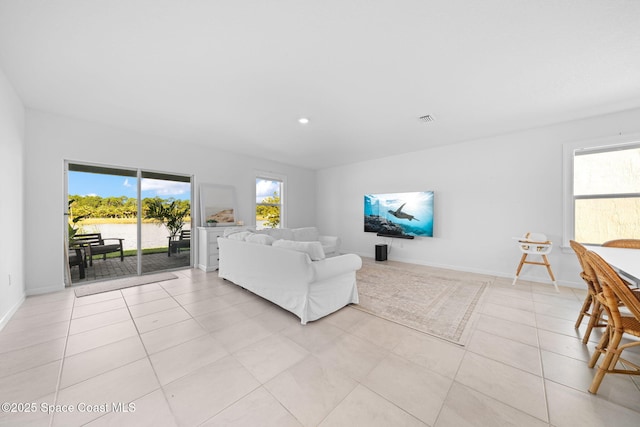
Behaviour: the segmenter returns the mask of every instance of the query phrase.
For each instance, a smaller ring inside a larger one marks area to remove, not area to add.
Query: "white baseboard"
[[[28,295],[26,296],[38,295],[47,293],[58,292],[64,290],[65,288],[64,284],[56,286],[49,286],[31,289],[28,289],[26,293]]]
[[[3,329],[15,313],[20,307],[24,301],[26,297],[27,296],[23,293],[21,297],[18,302],[11,307],[5,315],[1,318],[0,319],[0,331]]]
[[[414,264],[465,272],[466,272],[513,279],[515,274],[494,271],[457,266],[442,264],[428,263],[421,260],[411,259],[396,259],[389,257],[388,259],[392,261],[403,262]],[[521,275],[518,280],[552,285],[549,278]],[[558,285],[578,289],[586,289],[586,284],[579,282],[574,282],[562,280],[557,280]],[[374,258],[369,254],[358,253],[358,255],[364,258]]]
[[[201,270],[206,272],[210,272],[218,270],[218,266],[210,266],[208,267],[201,264],[199,264],[195,267]]]

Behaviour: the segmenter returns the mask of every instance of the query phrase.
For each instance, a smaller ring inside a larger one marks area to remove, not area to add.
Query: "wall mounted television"
[[[374,232],[382,236],[407,238],[420,237],[433,237],[434,201],[434,191],[424,191],[422,192],[413,192],[378,194],[368,194],[364,196],[364,232]]]

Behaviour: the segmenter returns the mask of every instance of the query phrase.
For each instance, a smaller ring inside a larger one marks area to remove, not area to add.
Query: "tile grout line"
[[[537,347],[538,357],[540,365],[541,371],[542,389],[544,394],[546,415],[547,417],[547,423],[551,426],[551,415],[550,404],[547,387],[547,382],[545,374],[545,369],[542,356],[542,348],[540,340],[540,336],[538,324],[537,312],[535,312],[535,299],[534,302],[534,317],[536,333]],[[533,289],[532,291],[532,300],[533,298]]]
[[[130,320],[133,324],[136,330],[137,336],[141,343],[145,351],[146,358],[148,359],[151,366],[157,379],[160,386],[159,388],[148,393],[143,396],[140,396],[135,399],[143,397],[157,390],[162,388],[161,384],[150,360],[149,355],[145,346],[140,337],[140,333],[135,322],[134,318],[129,310],[129,306],[126,301],[123,294],[122,294],[121,290],[114,290],[113,292],[117,291],[121,293],[120,298],[122,298],[125,304],[125,306],[129,315],[129,319],[121,322],[117,322],[113,324],[124,323]],[[70,321],[68,330],[63,353],[63,358],[59,372],[54,404],[57,404],[57,402],[61,380],[61,377],[64,365],[64,361],[66,358],[66,352],[67,348],[68,340],[70,336],[71,321],[73,321],[73,308],[72,310],[72,317]],[[109,345],[114,343],[109,343],[90,349],[84,351],[70,356],[68,357],[72,357],[87,351],[89,351]],[[88,332],[98,329],[105,326],[102,326],[81,332],[81,333]],[[105,416],[111,412],[108,412],[92,420],[94,421]],[[50,422],[49,427],[52,427],[53,419],[53,413]],[[98,374],[82,381],[86,381],[97,376],[102,374]],[[114,342],[120,342],[131,337],[120,339]],[[107,311],[94,314],[97,315],[111,311],[115,310],[107,310]],[[106,372],[109,372],[120,368],[113,368]],[[75,302],[78,297],[74,297],[74,308],[75,306]],[[82,319],[82,318],[91,316],[93,315],[85,316],[76,319]],[[88,303],[90,304],[80,305],[79,307],[92,304],[93,303]],[[136,361],[125,364],[125,366],[129,364],[134,363]],[[80,383],[77,383],[70,386],[70,387],[75,385]],[[113,325],[111,324],[106,326]]]
[[[297,420],[297,418],[274,396],[268,390],[261,381],[260,382],[251,371],[247,370],[248,373],[255,379],[258,384],[259,385],[245,394],[218,411],[210,417],[202,421],[199,425],[203,424],[212,419],[249,395],[259,389],[262,388],[274,398],[278,403],[282,407]],[[209,330],[197,320],[198,319],[183,307],[185,306],[175,299],[175,295],[169,294],[172,299],[174,299],[179,306],[188,313],[191,319],[195,321],[198,325],[206,331],[205,335],[212,337],[212,331]],[[161,384],[161,390],[175,421],[177,420],[171,406],[168,401],[164,387]],[[223,357],[231,357],[245,369],[244,365],[238,360],[233,353],[223,346],[228,355]],[[189,375],[190,374],[185,374],[185,375],[170,382],[169,384],[173,383]],[[211,365],[218,362],[220,359],[209,363],[200,368]],[[202,336],[186,341],[189,342],[201,338]],[[273,332],[269,336],[278,335],[280,333]],[[157,375],[152,363],[152,367],[157,379]],[[182,344],[178,344],[168,348],[173,348]],[[221,296],[216,294],[215,298],[219,298]],[[164,287],[165,292],[169,293]],[[145,347],[145,351],[147,351],[146,346]],[[158,381],[160,383],[159,378]]]
[[[274,395],[273,394],[265,385],[267,383],[263,383],[260,387],[264,389],[264,391],[270,395],[280,406],[297,421],[299,422],[301,426],[305,426],[304,425],[301,420],[297,417]],[[293,365],[294,366],[302,362],[303,361],[299,361],[299,362]],[[268,382],[272,380],[267,381]]]
[[[458,373],[462,363],[459,366],[453,379],[452,385],[456,383],[501,404],[513,409],[521,413],[550,425],[549,410],[547,395],[545,384],[544,372],[542,368],[542,360],[540,360],[541,368],[541,373],[540,377],[543,384],[543,390],[545,402],[545,407],[547,414],[548,420],[545,421],[523,410],[512,405],[475,388],[460,382],[456,380]],[[516,367],[509,364],[469,350],[465,346],[465,356],[463,356],[463,360],[469,353],[478,355],[489,359],[497,363],[513,368],[531,375],[538,376],[521,368]],[[540,358],[541,356],[541,350],[539,345],[538,330],[537,326],[535,326],[538,343],[538,352]],[[514,340],[516,342],[533,347],[534,346]],[[533,299],[533,290],[531,289],[526,292],[530,292]],[[479,329],[475,328],[473,332]],[[499,337],[498,335],[492,334]]]
[[[145,356],[149,363],[152,368],[155,377],[159,385],[159,388],[148,393],[134,399],[139,399],[152,393],[160,389],[166,402],[166,397],[160,381],[154,368],[152,362],[151,364],[150,356],[144,342],[141,338],[141,334],[136,323],[134,318],[130,310],[130,306],[125,297],[122,293],[122,289],[118,289],[124,302],[126,308],[129,315],[129,319],[133,324],[136,331],[137,336],[145,352]],[[175,416],[167,400],[167,405],[175,421]],[[109,414],[105,412],[105,414],[93,420],[97,420]],[[115,368],[111,370],[118,369],[119,368]]]
[[[181,294],[174,295],[169,293],[165,288],[160,285],[163,289],[179,306],[181,308],[190,316],[190,319],[186,319],[182,321],[193,320],[197,323],[199,327],[203,328],[206,332],[206,333],[198,337],[193,338],[185,342],[185,343],[199,339],[203,336],[206,335],[213,338],[212,331],[210,331],[195,318],[189,311],[184,308],[184,305],[179,302],[175,297],[181,295],[188,293],[188,292]],[[215,414],[208,418],[202,421],[199,425],[200,425],[210,420],[247,396],[252,393],[259,388],[263,388],[268,391],[264,386],[251,372],[247,370],[247,371],[256,381],[259,385],[234,401],[223,408]],[[175,415],[166,395],[166,391],[159,379],[152,363],[146,347],[143,342],[142,342],[148,357],[157,380],[160,385],[160,388],[163,394],[163,396],[176,423],[178,426],[176,415]],[[241,362],[237,360],[235,356],[226,348],[222,346],[228,354],[223,357],[231,357],[237,362],[245,369]],[[173,380],[169,383],[167,385],[171,384],[184,378],[192,373],[188,373]],[[216,363],[223,358],[208,363],[198,369],[201,369],[208,366]],[[177,347],[177,346],[185,344],[181,343],[163,350],[162,351]],[[216,294],[215,298],[219,298],[221,296]],[[279,400],[275,400],[282,406]],[[275,336],[275,333],[270,334]]]
[[[375,394],[387,402],[421,423],[427,424],[418,417],[369,387],[360,380],[354,378],[349,375],[338,370],[340,374],[352,379],[355,383],[354,388],[347,393],[319,422],[320,425],[325,420],[360,386],[369,391]],[[379,348],[384,355],[364,374],[361,379],[365,380],[380,364],[391,356],[402,358],[392,351],[400,344],[396,343],[392,348],[383,347],[366,338],[353,334],[350,330],[365,320],[359,320],[345,329],[340,328],[346,334],[364,341]],[[407,363],[413,365],[419,369],[423,369],[437,375],[444,376],[432,370],[421,366],[409,360],[401,359]],[[427,334],[424,334],[452,345],[456,344],[447,340]],[[309,355],[317,358],[311,351]],[[389,322],[396,323],[388,320],[382,319]],[[328,369],[335,369],[330,367],[325,367]],[[322,361],[318,359],[321,365]]]
[[[450,385],[445,395],[442,403],[434,420],[434,425],[437,425],[449,397],[453,388],[456,383],[463,385],[457,382],[456,379],[466,355],[469,352],[467,344],[462,346],[464,352],[456,369],[452,376]],[[481,299],[476,309],[476,313],[478,317],[472,326],[467,337],[467,343],[471,340],[475,332],[478,331],[479,319],[483,313],[483,309],[489,300],[488,295],[494,284],[497,277],[494,277],[489,286],[485,290]]]
[[[151,360],[149,352],[146,346],[136,323],[131,313],[130,314],[133,322],[137,332],[140,340],[147,355],[147,358],[152,369],[155,377],[160,387],[160,390],[173,419],[176,426],[179,425],[177,416],[174,412],[173,408],[170,403],[165,388],[157,374],[156,369]],[[180,302],[176,300],[174,295],[168,292],[168,290],[162,285],[162,281],[158,283],[162,290],[169,295],[169,298],[173,299],[178,305],[181,308],[188,314],[191,320],[195,321],[202,327],[197,321],[183,306]],[[125,298],[125,303],[127,304],[127,308],[129,311],[129,306]],[[201,336],[197,337],[191,340],[199,339]],[[184,319],[182,322],[189,320],[190,319]],[[209,331],[206,332],[209,334]]]
[[[76,300],[75,293],[72,293],[73,297],[73,302],[68,325],[65,342],[62,354],[62,358],[59,369],[56,384],[54,395],[54,406],[58,404],[58,400],[59,396],[61,380],[65,362],[67,348],[70,334],[71,324],[73,317],[73,313],[76,304]],[[56,412],[53,410],[49,418],[49,422],[48,426],[52,427],[54,418]]]
[[[153,390],[146,394],[133,399],[136,400],[142,398],[158,390],[160,390],[170,412],[173,418],[174,423],[177,420],[174,413],[172,408],[167,399],[166,394],[151,360],[150,355],[141,337],[141,334],[133,316],[130,310],[130,307],[121,289],[119,291],[124,302],[128,313],[129,313],[130,319],[133,324],[137,334],[137,337],[141,344],[145,352],[146,358],[148,362],[151,367],[159,387],[158,389]],[[102,418],[110,413],[107,413],[95,419],[96,420]]]

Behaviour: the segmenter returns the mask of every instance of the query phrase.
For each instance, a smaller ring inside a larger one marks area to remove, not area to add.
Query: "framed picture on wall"
[[[235,188],[231,186],[212,184],[201,184],[199,189],[200,195],[200,204],[201,226],[227,226],[236,224],[236,203]]]

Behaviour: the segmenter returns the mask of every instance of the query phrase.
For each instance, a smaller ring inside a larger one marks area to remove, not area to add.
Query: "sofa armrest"
[[[358,270],[362,267],[362,260],[358,255],[352,254],[346,254],[330,258],[327,258],[321,261],[316,261],[312,263],[314,271],[314,281],[321,281],[350,272],[354,272]]]

